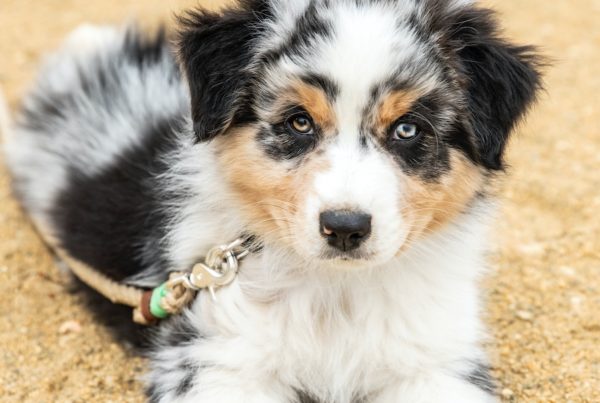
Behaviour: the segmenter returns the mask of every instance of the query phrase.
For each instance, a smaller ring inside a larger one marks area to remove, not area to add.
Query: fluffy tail
[[[1,89],[0,90],[0,138],[5,145],[10,138],[11,134],[10,127],[11,126],[9,110],[5,98]]]

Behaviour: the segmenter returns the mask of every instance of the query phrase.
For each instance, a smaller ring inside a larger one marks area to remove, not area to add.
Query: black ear
[[[179,18],[182,27],[179,39],[179,55],[183,70],[187,77],[191,95],[191,109],[195,132],[200,141],[206,141],[225,131],[234,121],[242,109],[251,79],[251,73],[248,68],[253,55],[252,49],[254,40],[258,34],[257,22],[260,15],[264,15],[258,1],[245,1],[237,9],[228,9],[221,13],[215,13],[202,10],[190,12]],[[249,108],[244,108],[245,119],[251,119]]]
[[[452,35],[453,46],[459,57],[459,63],[467,89],[467,99],[470,118],[470,124],[476,140],[481,162],[487,168],[496,170],[503,169],[503,153],[512,129],[535,99],[538,91],[541,87],[541,77],[539,71],[541,62],[533,47],[512,45],[499,37],[499,31],[493,11],[478,8],[469,8],[457,12],[452,23],[453,31]]]

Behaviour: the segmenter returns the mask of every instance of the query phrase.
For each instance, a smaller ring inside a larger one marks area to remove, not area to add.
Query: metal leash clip
[[[208,289],[215,300],[215,289],[230,284],[235,278],[238,272],[239,266],[239,261],[247,255],[249,251],[242,247],[243,240],[239,239],[230,244],[219,246],[210,250],[206,257],[205,262],[196,264],[191,271],[183,280],[188,288],[198,291],[204,289]]]
[[[216,247],[209,251],[204,262],[194,265],[191,272],[178,272],[172,273],[170,278],[167,282],[156,288],[143,294],[139,307],[134,314],[136,322],[144,324],[152,323],[157,319],[163,319],[171,315],[180,313],[193,299],[197,291],[208,289],[213,300],[216,300],[215,290],[231,283],[237,275],[239,267],[239,261],[249,254],[249,250],[243,247],[244,239],[239,239],[229,244]]]

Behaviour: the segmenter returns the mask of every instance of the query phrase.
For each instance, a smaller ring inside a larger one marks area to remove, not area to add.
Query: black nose
[[[328,244],[343,251],[349,251],[358,248],[362,242],[371,234],[371,215],[359,212],[341,210],[339,211],[327,211],[320,214],[320,228],[321,234],[327,239]]]

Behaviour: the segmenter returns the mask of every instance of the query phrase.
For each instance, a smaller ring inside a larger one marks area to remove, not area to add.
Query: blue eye
[[[420,132],[418,127],[414,124],[402,122],[399,122],[395,127],[392,134],[395,140],[410,140],[416,137]]]

